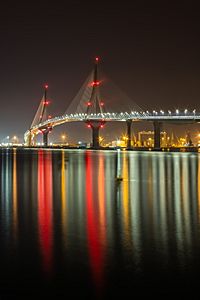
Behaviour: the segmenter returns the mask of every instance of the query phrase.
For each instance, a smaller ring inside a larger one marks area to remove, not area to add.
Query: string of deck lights
[[[200,119],[200,114],[197,114],[196,109],[190,111],[186,109],[182,112],[178,109],[174,110],[176,111],[169,110],[166,112],[162,110],[158,111],[154,110],[152,112],[146,111],[131,111],[129,114],[128,112],[112,113],[108,112],[95,114],[95,113],[88,114],[84,113],[79,113],[67,115],[67,114],[59,117],[49,118],[45,121],[33,127],[32,130],[37,129],[48,124],[55,125],[61,121],[67,121],[65,122],[76,121],[97,120],[103,120],[110,121],[114,120],[119,121],[126,121],[134,118],[139,120],[139,119],[143,120],[160,119],[191,119],[195,117],[196,119]],[[28,130],[27,133],[29,132]]]

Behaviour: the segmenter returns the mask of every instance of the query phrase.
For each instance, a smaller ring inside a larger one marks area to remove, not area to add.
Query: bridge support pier
[[[88,121],[87,124],[88,124],[87,126],[92,129],[92,148],[95,149],[100,149],[99,132],[101,127],[102,129],[105,123],[104,121]]]
[[[127,139],[128,137],[127,142],[127,146],[126,144],[127,149],[131,149],[131,130],[132,120],[128,120],[126,121],[127,129]]]
[[[48,145],[48,136],[49,132],[43,132],[43,143],[46,148]]]
[[[100,127],[92,127],[92,146],[94,149],[98,149],[100,148],[99,137],[99,131]]]
[[[153,123],[154,127],[154,149],[160,149],[160,135],[162,123],[158,121],[154,121]]]
[[[43,143],[46,148],[48,145],[48,136],[52,129],[53,128],[49,127],[41,130],[43,135]]]
[[[30,129],[29,131],[29,135],[28,133],[26,139],[24,139],[25,146],[26,145],[29,147],[34,146],[34,136],[35,136],[31,131]]]

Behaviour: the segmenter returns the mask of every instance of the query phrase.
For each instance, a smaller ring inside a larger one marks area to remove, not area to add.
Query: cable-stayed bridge
[[[185,110],[180,112],[177,108],[175,111],[168,110],[166,113],[162,110],[158,111],[145,111],[118,89],[113,83],[108,81],[105,76],[100,73],[99,68],[99,59],[96,57],[94,68],[69,106],[67,110],[63,115],[52,118],[50,114],[48,114],[48,109],[50,102],[47,97],[48,84],[44,86],[44,94],[42,98],[29,130],[26,131],[24,135],[25,145],[30,146],[34,146],[36,136],[40,133],[42,133],[44,146],[48,146],[48,135],[55,126],[70,122],[82,122],[86,124],[88,128],[91,128],[92,136],[92,147],[96,149],[100,148],[99,143],[99,130],[104,127],[105,123],[110,122],[126,122],[127,128],[127,148],[131,148],[131,127],[134,122],[148,121],[153,122],[154,130],[154,148],[160,148],[160,135],[162,123],[196,123],[200,122],[200,113],[195,109],[192,111]]]

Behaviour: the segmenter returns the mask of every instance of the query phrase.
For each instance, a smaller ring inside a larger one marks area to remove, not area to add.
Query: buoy
[[[116,176],[116,181],[121,182],[119,181],[123,181],[123,178],[118,176],[117,178]]]

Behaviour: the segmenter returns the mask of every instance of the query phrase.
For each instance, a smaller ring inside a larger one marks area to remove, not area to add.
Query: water
[[[187,295],[191,297],[198,288],[198,277],[200,273],[200,158],[197,153],[121,152],[108,151],[26,150],[10,150],[4,149],[0,155],[0,299],[34,298],[41,296],[57,299],[65,299],[72,292],[74,297],[80,295],[82,299],[100,299],[120,296],[126,297],[130,292],[132,296],[146,296]]]

